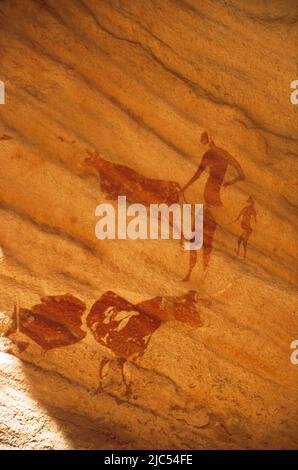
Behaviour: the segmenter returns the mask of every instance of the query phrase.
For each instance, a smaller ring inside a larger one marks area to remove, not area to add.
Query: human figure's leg
[[[204,217],[203,240],[203,269],[206,270],[209,264],[211,252],[212,253],[214,236],[217,224],[212,213],[211,208],[207,206],[204,211]]]
[[[243,247],[244,251],[243,255],[243,259],[246,259],[247,251],[247,242],[246,239],[243,243]]]
[[[252,232],[252,229],[247,229],[245,232],[244,236],[243,237],[243,241],[244,255],[243,259],[246,259],[247,251],[247,246],[249,238]]]
[[[241,234],[238,239],[237,253],[237,257],[238,257],[240,253],[241,243],[242,245],[244,241],[243,238],[243,234]]]
[[[189,267],[187,275],[183,279],[184,282],[187,282],[190,278],[192,272],[196,264],[197,260],[197,250],[191,250],[189,253]]]

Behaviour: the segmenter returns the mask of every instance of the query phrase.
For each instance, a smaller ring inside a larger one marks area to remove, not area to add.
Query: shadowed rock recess
[[[0,449],[257,449],[298,448],[298,367],[291,359],[291,343],[298,338],[297,297],[297,106],[290,102],[291,82],[297,78],[297,2],[290,0],[79,0],[4,0],[0,1],[0,79],[5,85],[5,104],[0,104]],[[116,206],[118,195],[126,196],[128,204],[204,204],[203,249],[186,251],[181,240],[98,240],[95,234],[95,208],[104,202]]]

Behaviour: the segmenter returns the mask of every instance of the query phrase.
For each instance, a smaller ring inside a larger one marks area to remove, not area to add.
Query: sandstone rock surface
[[[290,362],[290,345],[297,336],[297,108],[290,101],[290,83],[297,78],[297,2],[290,0],[257,1],[233,0],[70,0],[2,0],[0,4],[0,78],[5,84],[5,104],[0,106],[0,328],[0,449],[220,449],[297,448],[298,396],[298,368]],[[193,256],[176,240],[98,240],[95,236],[95,206],[106,201],[113,205],[120,190],[132,203],[180,202],[181,190],[201,165],[200,176],[184,193],[187,202],[205,204],[204,248]]]

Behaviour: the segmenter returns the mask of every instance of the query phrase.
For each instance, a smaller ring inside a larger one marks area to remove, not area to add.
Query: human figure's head
[[[205,131],[201,134],[201,138],[200,140],[202,144],[207,145],[209,142],[209,136],[207,131]]]
[[[199,298],[198,293],[197,291],[193,290],[189,290],[187,294],[188,299],[192,302],[195,303],[197,303]]]
[[[212,138],[208,132],[206,131],[205,131],[201,134],[201,138],[200,140],[203,145],[209,145],[211,147],[215,146],[215,144]]]
[[[254,204],[254,200],[252,196],[249,196],[248,200],[247,198],[247,203],[252,204]]]

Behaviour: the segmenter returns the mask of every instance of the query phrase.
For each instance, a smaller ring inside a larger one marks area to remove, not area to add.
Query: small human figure
[[[252,217],[256,221],[256,211],[254,205],[254,200],[251,195],[247,200],[248,205],[243,208],[234,222],[240,221],[241,229],[242,227],[242,232],[239,237],[238,240],[237,253],[238,257],[240,253],[241,244],[243,247],[243,259],[247,258],[246,257],[247,251],[247,246],[249,238],[253,231],[251,224]]]
[[[204,154],[200,164],[195,174],[181,190],[181,194],[200,177],[203,172],[208,170],[209,174],[205,187],[204,192],[205,207],[204,212],[203,247],[203,269],[206,270],[209,263],[213,245],[214,236],[217,225],[216,219],[212,208],[223,206],[220,195],[221,186],[226,187],[236,183],[237,181],[244,180],[245,176],[240,165],[234,157],[227,151],[217,146],[206,131],[201,134],[201,143],[210,147]],[[183,280],[188,281],[190,277],[197,260],[197,251],[190,251],[189,270],[186,276]],[[237,172],[237,176],[231,180],[223,182],[229,165],[233,167]]]

